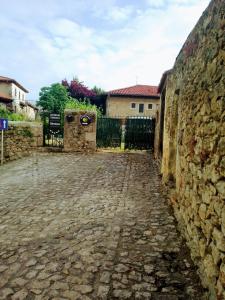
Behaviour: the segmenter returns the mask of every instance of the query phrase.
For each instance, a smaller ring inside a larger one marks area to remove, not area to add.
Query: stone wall
[[[14,160],[30,154],[34,150],[43,145],[43,131],[42,124],[38,123],[26,122],[14,122],[10,121],[9,124],[9,130],[4,131],[4,161]],[[1,148],[0,151],[1,154]]]
[[[64,113],[64,152],[91,152],[96,151],[96,125],[97,117],[95,112],[91,112],[75,110],[71,110],[67,109]],[[80,121],[81,116],[88,115],[92,122],[88,125],[82,125]]]
[[[198,266],[204,286],[210,289],[210,299],[225,299],[225,161],[225,5],[224,0],[213,0],[189,36],[177,58],[172,72],[168,75],[166,89],[162,171],[164,182],[172,184],[171,200],[181,229],[191,250],[192,257]]]

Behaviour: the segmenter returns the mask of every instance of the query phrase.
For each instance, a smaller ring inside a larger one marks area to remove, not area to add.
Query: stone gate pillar
[[[96,122],[97,120],[96,113],[92,111],[84,111],[69,109],[64,110],[64,151],[69,152],[92,152],[96,151]]]

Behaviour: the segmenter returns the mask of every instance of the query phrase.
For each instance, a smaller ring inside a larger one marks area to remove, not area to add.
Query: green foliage
[[[105,114],[106,112],[106,102],[107,94],[102,88],[95,86],[92,89],[92,90],[95,94],[96,96],[91,98],[90,101],[91,99],[91,104],[95,105],[101,110],[102,114]]]
[[[98,96],[105,94],[106,92],[102,89],[100,87],[94,86],[92,89],[93,92]]]
[[[39,99],[37,102],[37,106],[39,106],[45,111],[49,111],[53,112],[58,113],[64,110],[65,108],[66,102],[67,102],[71,99],[65,86],[62,85],[58,83],[54,84],[53,84],[49,87],[45,87],[41,88],[41,90],[39,94]]]
[[[22,115],[23,114],[13,113],[2,107],[0,107],[0,118],[5,118],[11,121],[29,121],[26,116]]]
[[[72,99],[74,100],[67,100],[65,108],[68,109],[74,109],[86,111],[95,111],[97,114],[97,116],[101,116],[102,114],[101,110],[95,105],[93,105],[87,102],[83,101],[79,101],[76,99]]]

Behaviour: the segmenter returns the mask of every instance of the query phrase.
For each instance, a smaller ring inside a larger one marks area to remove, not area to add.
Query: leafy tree
[[[41,107],[44,111],[49,111],[57,113],[61,112],[65,108],[66,102],[70,100],[71,99],[68,94],[66,87],[61,84],[57,83],[55,83],[48,87],[45,87],[41,88],[41,90],[39,94],[39,100],[37,101],[37,105]]]
[[[66,79],[62,81],[62,85],[67,88],[68,91],[70,96],[73,98],[83,101],[87,99],[90,99],[96,96],[95,92],[93,90],[87,89],[89,88],[85,86],[83,82],[79,81],[79,79],[78,78],[74,78],[69,84],[68,81]]]
[[[107,95],[104,90],[96,86],[95,86],[91,89],[87,88],[82,81],[81,81],[76,77],[69,83],[66,79],[62,81],[62,85],[66,88],[69,94],[72,98],[77,99],[81,102],[85,102],[88,104],[96,105],[104,114],[106,110],[106,99]]]
[[[96,95],[97,96],[105,94],[105,91],[99,87],[95,86],[92,88],[92,90]]]
[[[94,86],[92,90],[96,95],[97,96],[95,96],[90,99],[90,103],[97,106],[101,111],[103,115],[104,114],[106,113],[106,103],[107,93],[102,89],[100,87]]]

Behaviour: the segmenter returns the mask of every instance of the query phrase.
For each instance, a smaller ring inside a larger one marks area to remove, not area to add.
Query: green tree
[[[58,113],[64,110],[67,100],[68,102],[71,98],[68,94],[67,88],[62,85],[63,84],[55,83],[48,87],[45,87],[41,88],[41,90],[39,94],[39,99],[37,102],[37,106],[40,106],[44,111],[48,111],[56,113]]]
[[[102,88],[95,86],[92,89],[92,90],[96,95],[96,96],[91,98],[90,100],[91,104],[95,105],[101,110],[102,114],[105,114],[106,112],[106,102],[107,94]]]
[[[92,89],[92,90],[97,96],[102,95],[106,93],[102,88],[98,87],[95,85]]]

